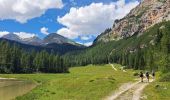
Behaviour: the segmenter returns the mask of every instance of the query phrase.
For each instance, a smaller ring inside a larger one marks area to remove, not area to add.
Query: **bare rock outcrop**
[[[99,35],[95,42],[106,42],[114,40],[118,40],[124,38],[129,37],[136,34],[139,35],[140,35],[146,30],[152,26],[163,21],[167,21],[170,20],[170,0],[143,0],[136,8],[132,9],[130,13],[122,19],[118,20],[115,21],[111,30],[103,33],[104,34]]]

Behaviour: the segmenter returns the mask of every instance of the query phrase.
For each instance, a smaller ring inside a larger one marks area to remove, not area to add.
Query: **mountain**
[[[28,38],[22,38],[15,34],[11,33],[6,35],[4,35],[1,39],[0,37],[0,41],[1,41],[5,40],[6,41],[12,45],[16,44],[17,45],[23,49],[27,51],[32,51],[30,50],[39,51],[45,50],[49,52],[53,51],[55,53],[60,54],[64,54],[68,52],[77,50],[81,50],[85,48],[85,46],[79,44],[62,36],[55,33],[53,33],[49,35],[42,40],[36,36]]]
[[[43,41],[44,40],[42,40],[36,36],[33,37],[22,39],[23,42],[27,44],[36,45],[41,45]]]
[[[9,40],[18,41],[16,42],[21,42],[21,40],[19,36],[15,34],[12,33],[8,34],[7,34],[1,37]]]
[[[93,45],[92,46],[85,49],[77,52],[77,51],[67,53],[64,57],[66,61],[67,61],[69,66],[84,66],[90,64],[100,64],[117,63],[122,65],[126,67],[127,68],[140,69],[155,70],[160,70],[163,72],[169,72],[170,68],[170,63],[169,65],[170,59],[170,4],[169,0],[143,0],[136,8],[132,9],[130,13],[122,19],[118,20],[116,20],[112,28],[110,28],[106,29],[103,33],[96,38]]]
[[[55,33],[52,33],[50,34],[44,38],[43,43],[46,44],[53,44],[51,43],[55,44],[53,43],[62,44],[69,44],[77,46],[81,46],[81,45],[71,40],[60,35]]]
[[[68,44],[75,46],[82,47],[86,47],[73,41],[58,34],[54,33],[52,33],[46,36],[43,40],[36,36],[31,37],[27,38],[22,38],[15,34],[11,33],[8,34],[3,36],[0,38],[4,38],[10,40],[16,41],[21,43],[26,44],[38,46],[45,46],[51,44],[57,44],[62,45],[60,44],[65,44],[70,45]]]
[[[17,40],[12,40],[4,38],[0,38],[0,42],[4,42],[2,41],[9,43],[11,45],[15,45],[27,51],[31,51],[32,50],[37,51],[46,50],[47,51],[51,51],[49,50],[51,49],[47,50],[47,48],[40,46],[38,46],[27,44],[21,42],[15,41]]]
[[[37,45],[41,45],[42,44],[42,40],[36,36],[31,37],[27,38],[22,38],[15,34],[11,33],[10,33],[8,34],[7,34],[1,37],[2,38],[14,41],[19,42],[24,44]]]
[[[50,53],[51,52],[55,53],[56,54],[62,55],[68,52],[80,50],[84,49],[84,47],[72,45],[70,44],[61,44],[53,43],[45,45],[37,45],[27,44],[22,42],[14,41],[16,40],[11,40],[3,38],[0,38],[0,43],[2,43],[4,41],[10,44],[11,46],[15,45],[24,50],[30,52],[30,51],[34,51],[39,52],[44,50]]]
[[[145,31],[152,26],[163,21],[167,21],[170,20],[170,4],[169,0],[143,0],[136,8],[132,9],[128,15],[123,18],[119,20],[115,20],[115,21],[112,28],[109,31],[108,29],[100,35],[98,36],[94,42],[94,44],[98,42],[105,42],[122,39],[128,37],[132,36],[136,34],[138,35],[138,36],[143,34],[144,32]]]
[[[170,21],[165,21],[167,22],[163,22],[156,24],[145,31],[139,36],[138,35],[134,35],[130,37],[125,38],[115,41],[104,42],[100,42],[87,48],[80,51],[76,51],[70,52],[64,55],[65,60],[67,61],[69,66],[84,66],[90,64],[100,64],[117,63],[127,67],[127,68],[140,69],[145,69],[147,68],[151,70],[156,70],[161,69],[169,72],[170,68],[170,63],[169,65],[170,59]],[[162,69],[162,67],[167,67],[165,68]]]

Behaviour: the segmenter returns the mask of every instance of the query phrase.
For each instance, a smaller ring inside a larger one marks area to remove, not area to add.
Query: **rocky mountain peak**
[[[52,33],[50,34],[44,38],[43,43],[46,44],[51,44],[55,43],[60,44],[69,44],[77,46],[83,46],[71,40],[56,33]]]
[[[67,38],[55,33],[52,33],[48,35],[43,39],[41,39],[35,35],[35,36],[30,37],[26,38],[23,38],[19,36],[18,35],[13,33],[8,33],[10,34],[7,34],[1,37],[0,38],[4,38],[10,40],[19,42],[25,44],[33,45],[38,46],[44,46],[50,44],[60,44],[60,45],[64,44],[68,44],[80,47],[84,47],[84,46],[73,41]]]
[[[17,35],[12,33],[8,33],[10,34],[7,34],[1,37],[2,38],[8,39],[10,40],[19,41],[17,42],[21,41],[20,37]]]
[[[108,32],[106,32],[100,35],[99,36],[96,40],[95,42],[102,42],[100,41],[106,42],[114,40],[117,40],[134,35],[135,34],[141,35],[143,32],[152,26],[163,21],[167,21],[170,20],[170,0],[143,0],[138,6],[131,10],[131,12],[126,16],[122,19],[118,20],[117,19],[113,25],[112,30]]]
[[[36,45],[41,45],[42,44],[42,40],[38,37],[37,36],[33,36],[33,37],[22,39],[23,43],[27,44]]]

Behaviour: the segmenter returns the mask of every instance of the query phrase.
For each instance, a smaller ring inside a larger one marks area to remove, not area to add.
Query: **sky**
[[[6,34],[12,33],[16,34],[20,37],[23,38],[27,38],[31,37],[36,36],[40,37],[42,39],[46,36],[51,33],[56,33],[73,40],[79,43],[83,44],[87,46],[91,45],[94,39],[106,29],[111,28],[113,24],[116,19],[120,19],[122,18],[130,12],[130,10],[137,6],[140,2],[137,0],[0,0],[0,37]]]

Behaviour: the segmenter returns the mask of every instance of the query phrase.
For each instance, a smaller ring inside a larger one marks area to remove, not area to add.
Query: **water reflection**
[[[9,100],[13,99],[18,96],[20,96],[24,94],[25,94],[31,90],[36,87],[36,84],[32,82],[28,81],[13,80],[9,79],[10,80],[5,79],[1,80],[0,78],[0,100]]]

